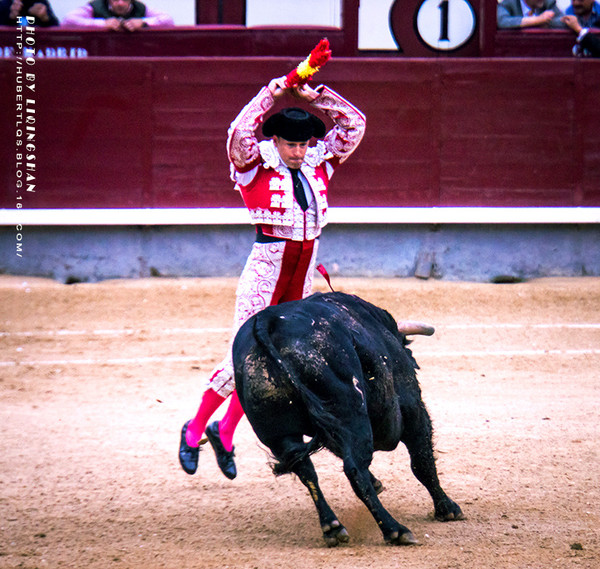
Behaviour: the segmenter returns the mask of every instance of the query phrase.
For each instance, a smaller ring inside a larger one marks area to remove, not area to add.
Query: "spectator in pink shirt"
[[[126,31],[133,32],[145,27],[170,27],[174,25],[173,19],[168,14],[149,8],[143,3],[136,0],[94,0],[86,5],[74,10],[68,14],[62,22],[62,26],[72,26],[94,28],[104,28],[115,31]]]

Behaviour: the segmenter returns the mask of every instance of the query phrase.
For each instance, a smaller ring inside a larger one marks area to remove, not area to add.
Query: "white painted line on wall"
[[[328,222],[333,224],[526,224],[600,223],[600,207],[450,207],[331,207],[328,211]],[[0,209],[0,225],[79,226],[150,226],[183,225],[199,226],[204,225],[249,225],[250,217],[246,208],[216,208],[108,208],[88,209],[83,208],[47,209]]]

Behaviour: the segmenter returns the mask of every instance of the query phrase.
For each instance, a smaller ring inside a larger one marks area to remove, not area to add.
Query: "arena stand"
[[[495,29],[495,0],[475,2],[476,26],[472,37],[456,50],[434,50],[406,28],[406,11],[415,10],[418,2],[394,3],[389,21],[399,47],[396,51],[358,50],[358,1],[343,0],[344,24],[342,28],[246,28],[235,11],[222,23],[206,21],[194,27],[143,31],[135,36],[58,28],[35,31],[36,62],[22,70],[35,76],[33,160],[17,167],[15,90],[19,63],[14,51],[15,29],[0,29],[4,58],[0,59],[0,103],[9,111],[0,118],[2,189],[0,216],[3,272],[37,274],[67,280],[93,280],[118,276],[239,274],[253,236],[239,195],[232,190],[224,148],[227,127],[239,109],[269,78],[288,72],[324,35],[329,38],[335,58],[316,77],[349,97],[368,117],[368,131],[360,148],[334,178],[331,188],[331,223],[323,238],[323,259],[335,274],[412,275],[475,280],[600,273],[598,226],[600,219],[600,113],[596,95],[600,86],[599,62],[572,58],[573,35],[565,31],[512,31]],[[15,189],[17,170],[26,175],[29,166],[31,192]]]

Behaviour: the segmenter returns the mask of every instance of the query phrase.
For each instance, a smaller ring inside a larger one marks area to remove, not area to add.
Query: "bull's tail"
[[[271,318],[265,311],[256,315],[254,325],[254,336],[258,346],[262,348],[268,356],[267,361],[271,362],[272,367],[268,372],[273,375],[277,375],[283,379],[288,381],[300,398],[315,427],[316,434],[310,441],[297,445],[284,456],[277,457],[272,465],[274,474],[279,475],[290,473],[294,471],[294,466],[312,454],[325,447],[331,450],[341,447],[342,434],[343,428],[341,421],[326,408],[322,400],[305,385],[281,355],[271,338]]]

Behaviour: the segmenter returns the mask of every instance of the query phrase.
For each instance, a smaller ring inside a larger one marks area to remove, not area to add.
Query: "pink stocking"
[[[197,447],[209,420],[212,415],[225,400],[225,398],[218,394],[213,389],[208,388],[204,393],[199,407],[195,417],[189,423],[186,434],[186,440],[187,444],[193,447]]]
[[[229,452],[233,449],[233,438],[235,430],[244,413],[236,391],[234,391],[228,408],[224,416],[219,423],[219,434],[224,447]]]

